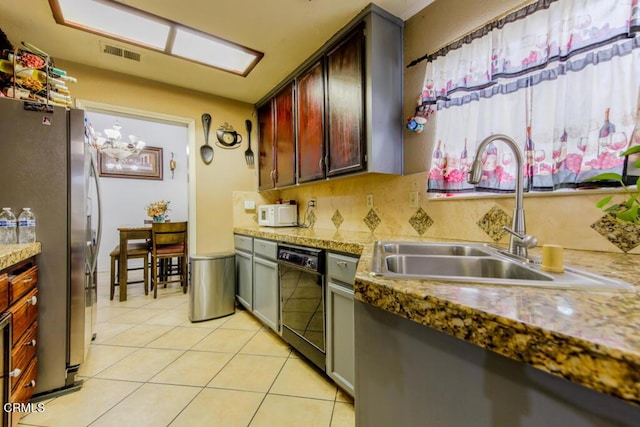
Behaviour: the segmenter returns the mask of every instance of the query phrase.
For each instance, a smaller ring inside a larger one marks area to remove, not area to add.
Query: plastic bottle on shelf
[[[18,243],[32,243],[36,242],[36,220],[34,215],[30,208],[24,207],[18,218]]]
[[[77,78],[71,76],[65,75],[63,76],[57,76],[61,79],[69,82],[76,83],[77,83]]]
[[[77,82],[77,80],[75,77],[69,76],[65,70],[60,69],[53,67],[50,71],[56,79],[57,78],[71,82]]]
[[[13,244],[17,243],[16,218],[14,214],[12,213],[11,208],[5,207],[0,213],[0,245]]]

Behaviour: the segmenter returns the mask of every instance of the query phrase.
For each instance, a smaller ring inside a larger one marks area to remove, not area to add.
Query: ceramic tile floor
[[[187,318],[188,299],[175,284],[159,291],[158,299],[144,295],[141,285],[130,285],[128,302],[118,302],[118,289],[114,301],[109,301],[108,273],[100,273],[99,278],[97,336],[79,373],[85,382],[79,391],[45,401],[45,412],[28,414],[21,419],[20,426],[154,426],[247,426],[256,427],[317,426],[330,427],[351,426],[355,425],[353,400],[338,388],[322,373],[312,367],[276,335],[245,311],[237,309],[234,315],[205,322],[191,323]]]

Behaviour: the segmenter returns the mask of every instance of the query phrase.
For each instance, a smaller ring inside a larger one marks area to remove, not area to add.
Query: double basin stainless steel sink
[[[529,259],[517,257],[495,247],[479,243],[446,243],[387,241],[379,241],[375,243],[372,264],[371,276],[394,279],[423,279],[505,285],[543,287],[563,289],[578,289],[632,291],[636,289],[629,283],[605,277],[565,266],[565,273],[553,273],[540,270],[539,264]]]

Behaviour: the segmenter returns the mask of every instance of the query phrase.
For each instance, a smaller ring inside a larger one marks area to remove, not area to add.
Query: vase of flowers
[[[153,202],[146,206],[147,215],[152,218],[153,222],[165,222],[166,217],[167,213],[170,209],[169,208],[169,201],[162,200],[160,201]]]

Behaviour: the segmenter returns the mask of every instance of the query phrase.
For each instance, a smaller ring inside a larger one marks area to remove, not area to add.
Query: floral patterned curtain
[[[513,191],[515,184],[515,167],[513,155],[506,145],[497,141],[489,145],[482,156],[484,174],[480,184],[473,186],[466,182],[466,174],[474,158],[477,145],[490,134],[501,133],[508,135],[519,143],[527,163],[524,168],[526,189],[547,191],[562,188],[583,186],[588,178],[604,172],[622,173],[624,161],[618,155],[627,148],[639,105],[640,75],[640,38],[634,33],[640,29],[640,17],[637,0],[540,0],[484,27],[428,57],[425,81],[417,114],[430,118],[429,110],[434,111],[435,138],[428,187],[432,192],[491,191]]]

